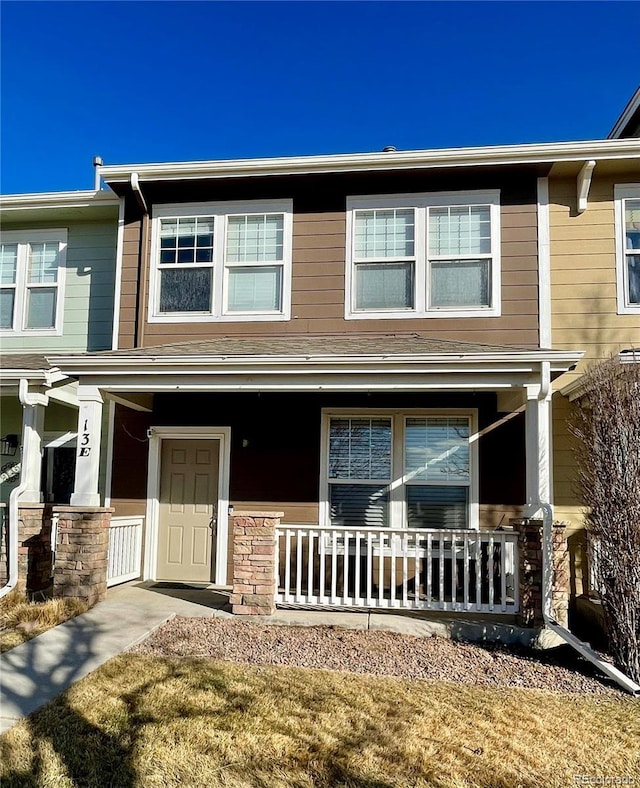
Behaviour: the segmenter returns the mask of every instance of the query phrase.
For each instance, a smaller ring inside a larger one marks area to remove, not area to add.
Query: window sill
[[[290,316],[286,314],[244,313],[244,314],[207,315],[199,314],[190,315],[182,313],[177,313],[168,315],[156,315],[148,317],[148,323],[202,323],[257,322],[281,322],[290,320]]]
[[[345,320],[354,320],[373,319],[377,320],[388,319],[403,319],[464,318],[474,318],[501,317],[501,312],[499,308],[486,308],[462,309],[436,309],[425,312],[411,311],[369,311],[345,312]]]
[[[44,329],[24,329],[20,330],[6,329],[0,329],[0,336],[7,338],[45,337],[62,336],[63,332],[61,326],[60,328]]]

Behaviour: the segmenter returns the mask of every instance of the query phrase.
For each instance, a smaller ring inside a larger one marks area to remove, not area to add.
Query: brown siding
[[[220,335],[264,335],[379,332],[386,333],[418,331],[434,337],[509,345],[538,346],[537,223],[534,174],[526,173],[516,177],[491,173],[483,177],[478,175],[414,173],[372,177],[325,177],[298,182],[294,179],[269,186],[263,181],[244,185],[230,182],[212,184],[205,197],[205,184],[153,186],[148,197],[159,202],[208,200],[290,196],[294,202],[292,292],[292,319],[286,322],[196,323],[142,323],[143,347]],[[345,201],[348,194],[449,190],[501,188],[502,257],[502,316],[498,318],[357,320],[344,320],[345,284]],[[135,302],[140,240],[140,221],[136,219],[126,225],[120,336],[120,348],[131,347],[136,340],[136,311]]]
[[[115,516],[144,515],[146,510],[148,454],[148,445],[147,430],[152,422],[151,414],[129,409],[116,404],[114,423],[112,481],[111,492],[111,504],[115,509]]]
[[[118,348],[127,349],[134,347],[136,343],[137,305],[141,225],[140,219],[126,221],[124,229],[120,311]]]
[[[481,429],[498,420],[494,395],[457,395],[330,395],[302,394],[182,395],[156,394],[154,401],[154,414],[147,414],[116,407],[112,501],[117,514],[144,514],[146,498],[148,447],[146,432],[148,426],[231,426],[231,460],[230,499],[236,508],[264,508],[285,511],[284,523],[317,523],[319,499],[321,410],[326,407],[381,408],[478,408]],[[484,526],[496,526],[519,513],[523,501],[524,453],[523,420],[521,416],[487,433],[480,442],[480,500]]]

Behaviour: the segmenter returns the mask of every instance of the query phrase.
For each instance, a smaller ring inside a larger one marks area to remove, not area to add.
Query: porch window
[[[354,527],[464,528],[475,527],[477,519],[477,449],[471,441],[476,412],[427,413],[419,412],[384,414],[344,414],[334,413],[325,415],[326,445],[327,510],[324,520],[332,525]]]
[[[3,233],[3,242],[0,246],[0,327],[2,331],[25,335],[61,334],[62,330],[62,298],[65,275],[65,260],[67,241],[67,231],[62,229],[32,231],[28,233],[9,231]]]
[[[499,316],[500,312],[500,192],[477,192],[348,198],[347,245],[346,318]]]
[[[640,184],[616,185],[614,189],[615,202],[616,244],[617,292],[618,314],[635,313],[640,312]]]
[[[390,418],[332,418],[330,423],[329,446],[329,504],[331,525],[380,527],[389,525],[389,487],[391,480],[392,427]]]
[[[428,418],[407,418],[405,422],[405,473],[407,520],[409,527],[428,527],[465,528],[467,524],[470,478],[469,418],[432,417]]]
[[[149,322],[167,321],[182,322],[290,319],[290,309],[292,224],[291,219],[291,201],[243,204],[227,203],[181,206],[161,206],[155,210],[152,256],[155,269],[151,284]]]

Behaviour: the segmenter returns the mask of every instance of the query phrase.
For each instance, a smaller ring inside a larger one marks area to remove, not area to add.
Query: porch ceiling
[[[443,340],[414,333],[385,335],[322,335],[266,337],[215,337],[207,340],[89,354],[48,356],[50,363],[58,365],[66,374],[81,378],[81,382],[116,391],[211,390],[351,390],[501,389],[539,383],[543,364],[549,364],[553,378],[576,365],[582,354],[578,352],[545,350]]]

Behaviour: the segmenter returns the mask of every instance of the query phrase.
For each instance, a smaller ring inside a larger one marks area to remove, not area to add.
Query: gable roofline
[[[0,211],[5,212],[30,209],[85,208],[115,206],[119,206],[119,198],[110,190],[80,190],[76,191],[32,193],[0,195]]]
[[[552,163],[566,161],[621,159],[640,156],[640,139],[626,139],[494,146],[404,151],[265,158],[115,165],[101,166],[101,177],[108,183],[127,183],[135,172],[140,181],[147,181],[254,176],[284,175],[405,169]]]
[[[608,140],[619,139],[632,119],[634,115],[640,111],[640,85],[632,96],[622,112],[608,135]]]

